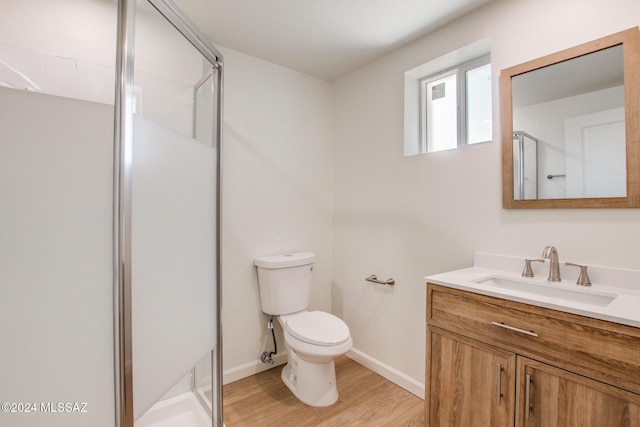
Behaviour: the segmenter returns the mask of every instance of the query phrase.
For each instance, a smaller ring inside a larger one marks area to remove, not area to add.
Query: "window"
[[[420,80],[420,153],[431,152],[451,149],[463,146],[492,140],[491,66],[488,57],[484,57],[477,60],[467,62],[445,72],[425,77]]]
[[[492,91],[490,53],[490,39],[484,38],[412,68],[404,73],[404,136],[403,155],[408,156],[462,147],[468,145],[492,140]]]

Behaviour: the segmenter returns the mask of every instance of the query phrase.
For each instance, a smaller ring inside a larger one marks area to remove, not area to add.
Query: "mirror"
[[[638,27],[502,70],[500,77],[501,93],[503,186],[503,208],[518,208],[640,208],[640,40]]]

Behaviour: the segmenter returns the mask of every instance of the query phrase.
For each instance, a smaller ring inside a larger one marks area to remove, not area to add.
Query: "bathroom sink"
[[[575,288],[569,288],[567,284],[548,282],[538,282],[498,276],[490,276],[474,280],[473,282],[491,287],[522,292],[535,296],[539,299],[551,302],[560,301],[571,302],[603,307],[608,306],[618,295],[611,293],[596,291],[587,287],[582,288],[574,284]]]

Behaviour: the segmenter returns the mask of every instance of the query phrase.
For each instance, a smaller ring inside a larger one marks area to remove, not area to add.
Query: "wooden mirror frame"
[[[551,208],[640,208],[640,35],[638,27],[636,27],[571,48],[536,59],[502,70],[500,74],[502,151],[503,209],[538,208],[542,209]],[[570,198],[556,199],[514,200],[514,173],[512,139],[513,128],[512,89],[511,80],[515,76],[618,45],[623,45],[626,152],[626,197],[596,198]]]

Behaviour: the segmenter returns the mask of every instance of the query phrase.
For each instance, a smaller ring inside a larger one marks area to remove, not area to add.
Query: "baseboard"
[[[287,354],[285,350],[272,357],[273,364],[264,363],[257,359],[254,361],[223,371],[223,384],[227,384],[253,375],[273,368],[286,363],[287,361]]]
[[[412,378],[390,366],[382,362],[355,348],[352,348],[347,354],[346,356],[385,378],[413,394],[423,399],[425,398],[425,384]]]

